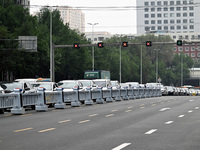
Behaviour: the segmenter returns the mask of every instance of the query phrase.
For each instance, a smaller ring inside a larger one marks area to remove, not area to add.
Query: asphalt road
[[[81,150],[200,150],[200,97],[196,96],[167,96],[165,97],[160,97],[125,101],[94,105],[92,106],[84,106],[75,108],[69,107],[65,109],[50,109],[46,112],[27,111],[25,115],[12,115],[8,113],[0,115],[0,150]]]

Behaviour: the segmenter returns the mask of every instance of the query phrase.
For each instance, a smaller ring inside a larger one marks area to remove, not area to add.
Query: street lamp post
[[[156,84],[158,80],[158,50],[160,49],[153,49],[156,50]]]
[[[142,84],[142,78],[143,80],[142,73],[142,62],[143,64],[142,57],[142,44],[141,46],[141,64],[140,68],[141,66],[140,71],[140,84]]]
[[[98,25],[100,23],[88,23],[88,25],[92,25],[92,39],[91,40],[93,44],[94,41],[94,25]],[[92,69],[94,72],[94,46],[92,46]]]

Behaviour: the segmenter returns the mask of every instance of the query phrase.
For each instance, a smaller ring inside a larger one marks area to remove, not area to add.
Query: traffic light
[[[148,47],[152,46],[152,42],[150,41],[146,41],[146,46]]]
[[[74,48],[80,48],[79,43],[74,43]]]
[[[122,42],[122,47],[128,47],[128,42]]]
[[[182,40],[177,40],[177,46],[182,46]]]
[[[98,45],[99,48],[103,48],[104,47],[102,42],[99,42]]]

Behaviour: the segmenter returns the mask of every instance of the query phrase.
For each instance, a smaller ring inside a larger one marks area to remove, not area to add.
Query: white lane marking
[[[172,109],[168,107],[167,108],[163,108],[158,111],[164,111]]]
[[[199,107],[195,107],[196,110],[200,108]]]
[[[115,148],[111,149],[114,150],[120,150],[130,145],[132,143],[124,143],[120,145]]]
[[[81,124],[84,123],[91,121],[89,120],[85,120],[83,121],[78,122]]]
[[[190,100],[188,101],[193,102],[195,100]]]
[[[0,142],[1,144],[2,140],[0,140]]]
[[[41,133],[44,132],[51,131],[57,129],[55,128],[49,128],[51,129],[47,129],[39,131],[37,131]]]
[[[119,110],[113,110],[110,112],[115,112]]]
[[[127,110],[124,112],[129,112],[133,110]]]
[[[146,104],[142,104],[139,106],[144,106]]]
[[[109,115],[104,116],[106,117],[110,117],[115,115],[113,114],[109,114]]]
[[[180,118],[184,117],[186,115],[179,115],[181,116],[177,116]]]
[[[72,120],[62,120],[64,121],[60,121],[57,123],[62,123],[69,122]]]
[[[173,123],[175,121],[169,121],[164,123],[167,125]]]
[[[153,129],[148,131],[144,134],[148,135],[153,133],[157,131],[157,129]]]
[[[126,107],[129,109],[134,108],[132,106],[130,107]]]
[[[190,110],[189,112],[188,110],[188,113],[192,113],[193,111],[194,110]]]
[[[92,114],[90,115],[88,116],[90,117],[97,116],[99,114]]]
[[[140,107],[140,109],[144,109],[146,107]]]

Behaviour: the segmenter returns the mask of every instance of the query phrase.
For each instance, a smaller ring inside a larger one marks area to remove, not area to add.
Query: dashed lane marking
[[[20,132],[30,130],[34,128],[26,128],[24,129],[16,130],[13,132]]]
[[[146,107],[140,107],[140,109],[144,109]]]
[[[62,123],[69,122],[72,120],[62,120],[64,121],[60,121],[57,123]]]
[[[92,114],[90,115],[88,116],[90,117],[97,116],[99,114]]]
[[[126,107],[129,109],[133,108],[131,105],[130,107]]]
[[[148,131],[144,134],[149,135],[157,131],[157,129],[153,129]]]
[[[120,145],[115,148],[111,149],[114,150],[120,150],[130,145],[132,143],[124,143]]]
[[[194,110],[189,110],[188,113],[192,113],[193,111]]]
[[[156,104],[152,104],[151,106],[156,106]]]
[[[41,133],[54,130],[57,128],[51,128],[47,129],[39,131],[37,131]]]
[[[175,121],[169,121],[164,123],[166,124],[167,125],[168,125],[174,122]]]
[[[115,112],[119,110],[113,110],[110,112]]]
[[[89,120],[85,120],[83,121],[78,122],[81,124],[84,123],[91,121]]]
[[[127,110],[124,112],[131,112],[133,110]]]
[[[25,114],[23,115],[19,115],[22,116],[29,116],[33,114]]]
[[[109,114],[109,115],[104,116],[106,117],[110,117],[115,115],[113,114]]]
[[[168,107],[167,108],[163,108],[158,111],[164,111],[172,109]]]
[[[199,107],[195,107],[196,110],[200,108]]]
[[[188,101],[193,102],[195,100],[190,100]]]
[[[181,116],[177,116],[180,118],[184,117],[186,115],[179,115]]]
[[[1,144],[2,140],[0,140],[0,142]]]

